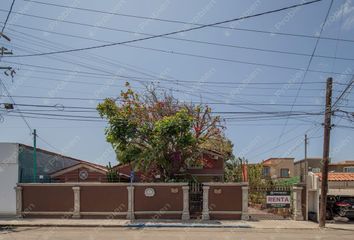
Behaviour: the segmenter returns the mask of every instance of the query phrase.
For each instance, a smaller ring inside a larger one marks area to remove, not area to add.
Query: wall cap
[[[236,182],[238,183],[232,182],[223,182],[225,183],[219,182],[205,182],[207,183],[203,183],[203,185],[208,186],[221,186],[219,187],[226,186],[248,186],[248,182]]]
[[[70,182],[65,183],[18,183],[17,185],[18,187],[27,186],[69,186],[73,187],[88,186],[127,186],[125,187],[132,186],[167,186],[165,187],[172,186],[188,186],[188,183],[164,183],[160,182],[146,183],[132,183],[134,184],[128,183],[111,183],[91,182]]]
[[[169,183],[159,182],[155,182],[149,183],[141,182],[139,183],[133,183],[133,186],[167,186],[165,187],[172,186],[188,186],[188,183],[179,183],[181,182],[175,183]]]

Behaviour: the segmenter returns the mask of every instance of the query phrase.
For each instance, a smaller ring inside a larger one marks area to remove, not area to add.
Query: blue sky
[[[236,30],[241,28],[272,32],[278,32],[314,36],[319,33],[330,4],[330,0],[324,0],[315,4],[268,15],[226,24],[229,29],[217,28],[208,28],[177,35],[173,37],[238,46],[243,48],[217,46],[160,38],[134,43],[129,46],[122,45],[86,51],[37,57],[11,58],[2,58],[2,66],[9,65],[16,68],[17,73],[13,79],[3,76],[1,78],[17,104],[57,105],[36,113],[55,114],[73,114],[98,117],[91,109],[87,112],[61,112],[62,106],[96,107],[97,100],[26,98],[22,96],[41,97],[88,98],[93,99],[117,96],[127,80],[113,75],[132,76],[130,83],[140,91],[144,86],[133,77],[143,79],[148,85],[151,78],[177,79],[182,81],[160,81],[156,80],[154,84],[173,93],[180,100],[208,103],[216,112],[259,111],[289,111],[294,103],[293,111],[323,112],[325,80],[331,76],[334,80],[334,98],[338,96],[350,80],[354,71],[353,60],[342,60],[354,57],[354,42],[335,39],[354,39],[354,0],[338,0],[334,2],[309,69],[330,73],[308,72],[303,79],[303,71],[296,70],[306,68],[316,43],[316,38],[312,38]],[[12,40],[9,44],[2,38],[0,43],[13,51],[14,55],[52,51],[97,45],[107,42],[116,42],[143,37],[138,33],[160,34],[194,26],[181,23],[172,23],[76,10],[16,0],[14,7],[5,31]],[[241,119],[237,115],[221,115],[232,119],[226,120],[227,135],[233,142],[235,155],[247,158],[251,163],[272,157],[294,157],[301,160],[304,155],[304,133],[309,135],[308,156],[322,156],[323,116],[308,116],[300,118],[263,119],[256,117]],[[205,24],[229,19],[284,7],[302,2],[291,0],[221,0],[188,1],[184,0],[157,0],[85,1],[45,1],[55,4],[149,17]],[[37,143],[39,147],[82,159],[103,164],[117,161],[110,145],[106,143],[104,134],[105,122],[86,122],[31,118],[40,116],[27,113],[26,118],[31,128],[36,128],[40,137]],[[21,117],[1,111],[2,121],[0,125],[0,141],[32,144],[32,138],[26,125]],[[334,127],[331,136],[331,148],[334,161],[354,159],[353,143],[354,137],[354,128]],[[354,112],[354,95],[351,91],[340,104],[340,110]],[[12,1],[2,0],[0,18],[3,24]],[[334,116],[334,124],[353,127],[353,123]],[[243,47],[288,52],[301,54],[288,54],[245,49]],[[289,69],[240,63],[240,61],[294,68]],[[20,110],[30,112],[39,108],[22,106]],[[165,52],[142,49],[135,46],[165,50]],[[1,96],[1,103],[10,101],[9,97]],[[65,69],[59,71],[47,67]],[[203,58],[184,54],[205,56]],[[223,81],[230,84],[216,84]],[[1,95],[6,95],[2,88]],[[304,84],[298,89],[302,80]]]

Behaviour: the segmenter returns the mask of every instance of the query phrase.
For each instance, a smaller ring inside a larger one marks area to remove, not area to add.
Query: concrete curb
[[[104,225],[94,224],[62,224],[40,223],[35,224],[23,223],[10,223],[8,224],[0,224],[1,229],[2,228],[7,227],[83,227],[81,228],[88,227],[95,227],[110,228],[114,227],[125,228],[255,228],[248,225],[223,225],[201,224],[147,224],[143,223],[121,224],[108,224]]]
[[[224,225],[206,224],[128,224],[127,227],[147,228],[254,228],[249,225]]]

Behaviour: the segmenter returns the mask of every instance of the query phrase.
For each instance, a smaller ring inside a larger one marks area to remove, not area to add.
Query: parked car
[[[350,219],[354,219],[354,197],[341,197],[341,200],[351,205],[349,206],[345,216],[349,218]]]
[[[334,218],[335,217],[343,217],[354,218],[354,198],[352,197],[338,196],[328,196],[327,200],[327,204],[326,219],[330,220]]]

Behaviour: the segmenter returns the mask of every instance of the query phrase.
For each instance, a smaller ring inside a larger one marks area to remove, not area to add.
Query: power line
[[[333,0],[331,0],[330,4],[328,9],[323,23],[321,26],[320,33],[319,31],[318,37],[316,40],[316,42],[310,58],[307,65],[306,69],[302,77],[300,86],[299,87],[297,90],[295,98],[291,107],[290,111],[292,111],[298,98],[300,92],[302,88],[303,84],[311,65],[313,58],[314,55],[317,49],[319,41],[319,35],[320,37],[322,33],[326,22],[327,22],[328,17],[333,4]],[[278,139],[277,143],[278,145],[283,135],[287,125],[288,121],[289,120],[286,120],[284,125],[283,126],[281,133]]]
[[[205,59],[209,60],[225,62],[241,64],[248,65],[265,67],[282,69],[289,70],[303,71],[329,74],[331,73],[344,76],[349,75],[353,75],[351,74],[343,73],[339,72],[325,71],[319,70],[307,69],[296,67],[287,66],[271,64],[264,63],[260,63],[248,61],[233,59],[217,57],[209,56],[204,55],[194,54],[178,51],[172,51],[153,48],[129,45],[130,47],[153,51],[162,52],[166,54],[169,54],[185,56],[189,57]],[[26,65],[25,64],[8,61],[4,61],[4,62],[22,65]],[[16,55],[13,55],[11,56],[4,56],[4,58],[12,57],[16,57]],[[81,64],[82,67],[84,67],[89,68],[86,66]],[[54,69],[51,67],[46,67],[49,69]],[[91,72],[87,74],[97,74]],[[163,80],[167,81],[167,79],[160,79],[158,80]],[[25,56],[23,55],[17,55],[18,56]],[[77,65],[81,65],[77,63],[76,63]],[[134,78],[138,78],[136,77],[131,77]],[[26,66],[30,66],[32,65],[28,65]],[[174,81],[178,81],[180,80],[176,80]],[[32,54],[35,55],[36,53]],[[62,61],[64,60],[59,60]]]
[[[1,32],[3,33],[6,27],[7,23],[12,11],[15,1],[15,0],[12,1],[12,2],[9,10],[3,25]]]
[[[348,83],[346,87],[340,95],[336,100],[332,106],[333,109],[337,104],[338,104],[341,99],[349,89],[350,92],[353,82],[354,84],[354,74],[353,77],[349,83]]]
[[[317,37],[312,35],[300,34],[293,33],[277,32],[263,30],[244,28],[230,27],[224,26],[216,25],[210,27],[214,28],[229,29],[237,31],[241,31],[257,33],[277,35],[284,36],[299,37],[303,38],[316,39]],[[84,23],[77,22],[64,20],[62,19],[57,19],[41,16],[23,13],[21,12],[15,12],[16,14],[30,17],[49,20],[58,21],[71,24],[75,24],[83,26],[91,27],[108,30],[123,32],[138,34],[144,35],[148,35],[150,34],[139,32],[135,32],[127,30],[106,27],[102,26],[98,26]],[[328,40],[337,40],[347,42],[354,42],[354,40],[349,39],[345,39],[339,38],[340,39],[329,37],[321,37],[321,39]],[[180,22],[186,25],[201,26],[204,24],[185,22]],[[184,40],[181,38],[166,37],[166,38],[178,40]],[[0,9],[0,11],[5,11],[7,10]],[[43,31],[49,32],[51,31],[44,30]],[[168,21],[175,21],[173,20],[165,20]],[[16,26],[15,24],[11,24],[11,25]],[[67,7],[70,9],[70,6]],[[188,42],[188,39],[184,39],[187,40]],[[52,33],[55,34],[55,32]],[[90,39],[93,40],[95,39]]]
[[[119,45],[137,42],[168,36],[197,30],[205,28],[219,25],[223,24],[242,20],[274,13],[283,11],[315,3],[322,0],[315,0],[313,1],[307,2],[293,5],[286,7],[276,9],[251,15],[244,16],[232,19],[221,21],[203,25],[185,29],[183,29],[166,33],[151,36],[124,41],[107,44],[93,46],[80,48],[71,49],[58,51],[47,52],[34,54],[18,55],[12,57],[28,57],[41,56],[66,53],[72,52],[83,51],[94,49],[102,48]]]
[[[283,54],[308,57],[312,55],[311,54],[295,52],[285,51],[280,50],[268,49],[252,47],[241,46],[232,44],[228,44],[206,41],[196,40],[177,38],[168,38],[171,39],[197,43],[206,45],[210,45],[222,47],[241,49],[273,53]],[[112,41],[108,41],[99,39],[91,38],[72,34],[62,33],[52,31],[45,29],[40,29],[22,25],[16,24],[11,24],[9,25],[14,26],[35,31],[44,32],[50,33],[56,35],[70,37],[79,39],[83,39],[103,43],[113,43]],[[336,57],[321,55],[315,55],[315,57],[331,59],[337,59],[342,60],[353,61],[354,58],[350,58],[342,57],[334,56]],[[125,46],[138,48],[139,46],[125,44],[121,44]],[[29,34],[18,31],[11,29],[12,31],[17,32],[24,35],[29,35]],[[165,51],[160,49],[155,49],[151,51]],[[151,35],[150,33],[145,35]],[[145,50],[149,50],[148,48]]]
[[[30,131],[31,135],[32,133],[32,129],[29,124],[28,122],[22,113],[18,106],[15,102],[11,95],[6,86],[0,78],[0,83],[2,84],[4,89],[6,92],[8,96],[11,100],[13,104],[14,105],[16,106],[19,112],[20,117],[22,118],[25,123],[27,127]]]
[[[153,17],[148,17],[136,15],[105,11],[93,9],[84,8],[75,6],[70,6],[57,4],[40,2],[40,1],[25,0],[23,1],[28,1],[39,4],[51,6],[59,7],[67,9],[74,9],[84,11],[114,15],[133,18],[159,21],[169,23],[174,23],[188,25],[198,26],[202,26],[203,24],[193,22],[189,22],[178,20],[165,19]],[[254,32],[259,33],[279,35],[288,36],[311,38],[316,39],[316,36],[300,34],[289,33],[277,32],[267,31],[261,30],[240,28],[216,25],[217,26],[210,26],[213,28],[227,29],[231,30],[240,31]],[[321,37],[321,39],[332,40],[337,40],[337,38],[323,37]],[[354,40],[344,39],[338,39],[341,41],[345,41],[354,42]],[[99,28],[101,26],[94,26]]]
[[[208,102],[198,101],[200,102],[194,101],[190,101],[192,102],[187,102],[188,105],[188,103],[195,104],[201,104],[208,105],[206,104],[220,105],[224,105],[239,106],[237,105],[244,106],[291,106],[294,104],[290,103],[286,104],[282,103],[254,103],[234,102],[230,103],[224,102]],[[97,109],[92,107],[76,106],[71,106],[60,104],[53,105],[41,104],[36,104],[18,103],[14,103],[14,105],[21,106],[30,107],[34,107],[55,108],[60,108],[58,109],[65,108],[71,108],[90,109]],[[302,107],[319,107],[323,105],[315,104],[296,104],[293,106]],[[354,108],[354,106],[345,106],[348,108]],[[293,111],[287,111],[291,113]]]

